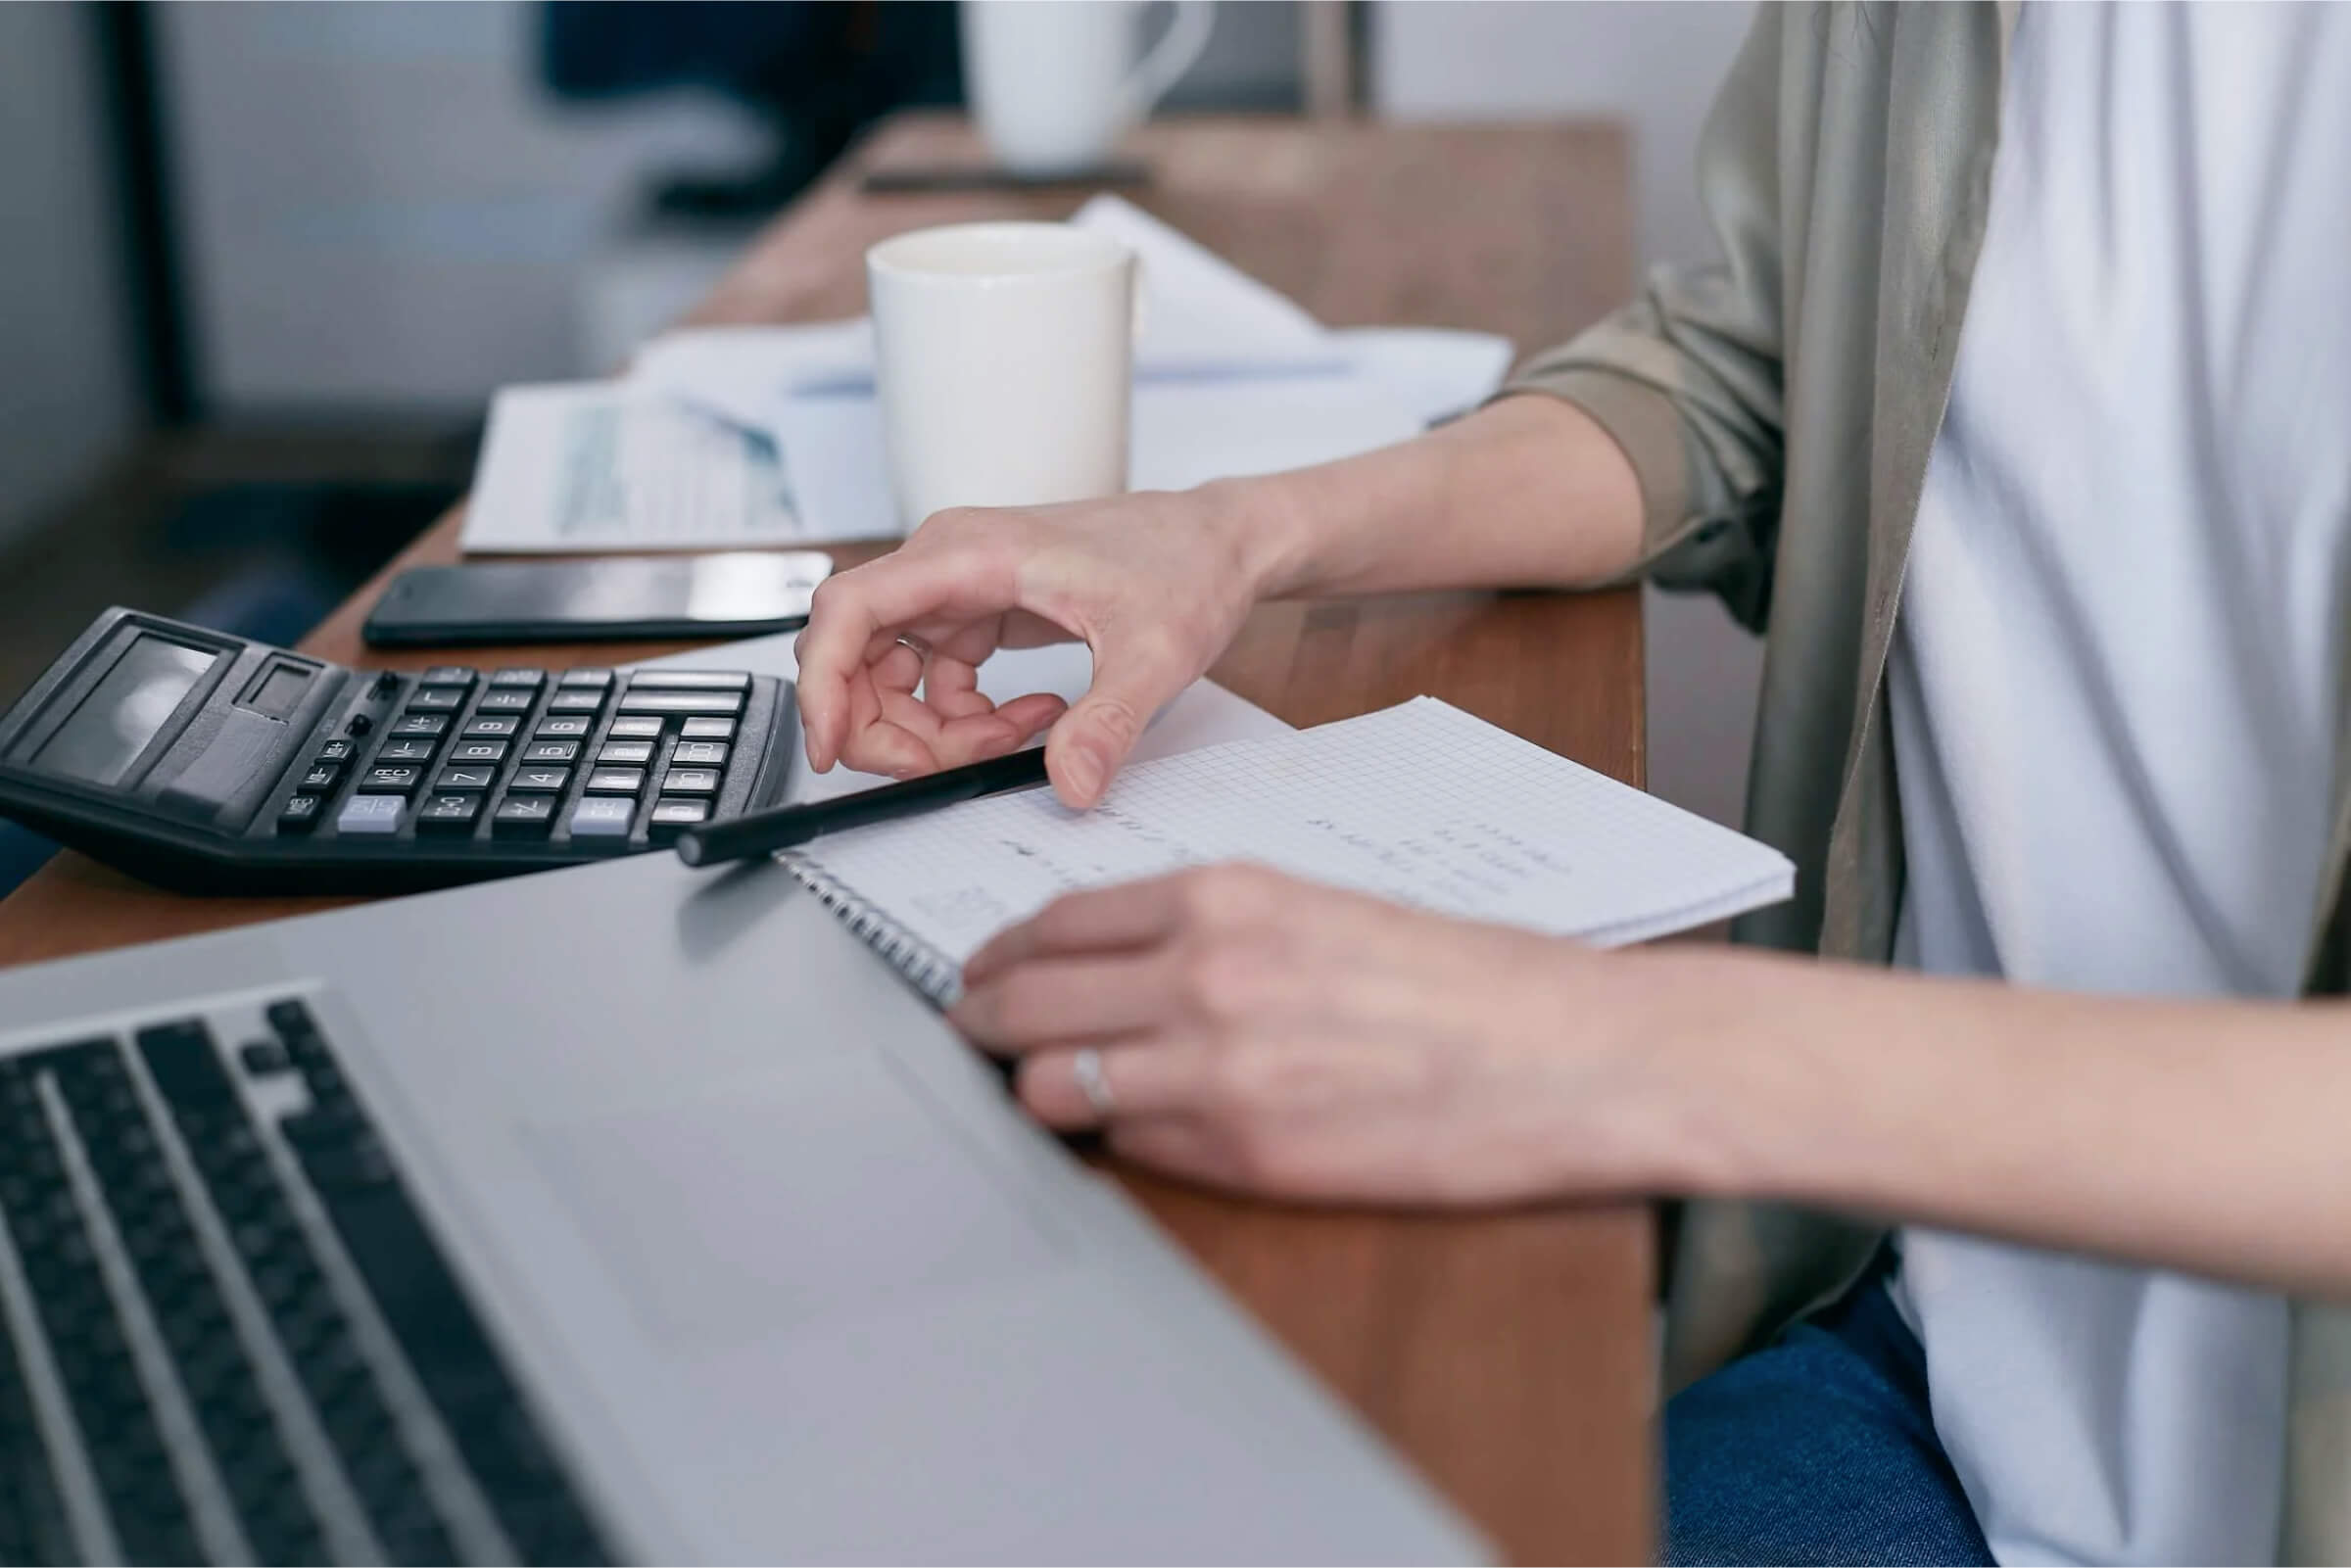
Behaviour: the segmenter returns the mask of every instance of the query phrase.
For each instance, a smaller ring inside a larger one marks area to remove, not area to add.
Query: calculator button
[[[347,739],[335,738],[324,742],[319,748],[315,761],[323,763],[341,763],[349,761],[355,753],[354,743]]]
[[[748,691],[751,677],[745,672],[711,672],[653,670],[637,672],[631,677],[630,689],[635,690],[653,689]]]
[[[366,736],[373,729],[373,720],[367,713],[354,713],[349,718],[346,728],[349,735],[356,736]]]
[[[493,815],[493,835],[499,837],[545,837],[552,827],[556,801],[548,795],[510,796],[501,803]]]
[[[305,774],[300,783],[300,787],[306,790],[327,790],[333,787],[340,776],[341,770],[338,764],[323,763],[312,767]]]
[[[415,821],[419,832],[454,832],[470,831],[481,816],[482,796],[474,793],[445,793],[434,795],[418,809]]]
[[[613,676],[612,669],[601,667],[580,667],[563,672],[558,679],[559,686],[603,688],[611,683]]]
[[[400,736],[437,736],[445,733],[451,721],[447,714],[435,713],[410,713],[395,722],[387,733]]]
[[[520,760],[527,764],[567,764],[576,760],[580,749],[580,742],[573,740],[536,740],[524,747]]]
[[[569,830],[573,838],[627,838],[636,807],[634,799],[616,796],[593,797],[582,798],[575,806],[569,820]]]
[[[654,827],[675,829],[699,824],[707,820],[710,812],[710,803],[704,799],[662,796],[657,799],[652,809],[649,821]]]
[[[405,791],[415,788],[421,781],[422,768],[411,764],[386,764],[372,766],[365,770],[360,779],[360,786],[364,789]]]
[[[643,789],[646,776],[645,770],[637,768],[600,768],[592,772],[584,788],[592,792],[634,795]]]
[[[521,722],[520,716],[512,714],[476,714],[459,733],[467,738],[492,738],[506,737],[515,735]]]
[[[471,686],[477,678],[477,672],[469,667],[445,666],[427,668],[418,678],[419,685],[428,687],[451,686],[462,688]]]
[[[536,699],[533,690],[517,688],[493,688],[483,694],[475,709],[476,713],[524,713],[532,707]]]
[[[408,706],[411,712],[424,711],[448,712],[461,707],[465,699],[464,690],[456,689],[428,687],[419,689],[410,694]]]
[[[656,717],[622,717],[614,719],[607,733],[607,738],[614,739],[642,738],[647,739],[658,738],[663,733],[664,719]]]
[[[433,788],[437,791],[473,791],[488,790],[495,781],[496,770],[490,767],[474,766],[446,767],[434,782]]]
[[[683,737],[690,740],[706,740],[731,741],[735,736],[736,723],[732,719],[708,717],[690,717],[684,720],[681,731]]]
[[[313,794],[296,794],[288,799],[277,818],[277,829],[282,833],[304,833],[310,832],[317,823],[323,804],[323,797]]]
[[[407,800],[398,794],[356,794],[345,802],[336,824],[337,832],[344,835],[389,835],[398,833]]]
[[[708,741],[681,741],[675,748],[670,759],[673,764],[723,767],[727,760],[730,748],[726,744]]]
[[[400,676],[395,672],[387,670],[378,674],[373,682],[372,692],[377,698],[389,698],[401,689],[402,683]]]
[[[537,768],[525,767],[517,770],[510,779],[507,786],[510,793],[539,792],[560,792],[567,787],[572,772],[567,768]]]
[[[592,717],[581,715],[553,715],[542,719],[536,730],[537,737],[543,739],[583,739],[594,731],[595,722]]]
[[[510,743],[504,740],[460,740],[452,748],[448,760],[454,763],[495,763],[503,761],[508,752]]]
[[[592,713],[600,709],[603,701],[603,691],[597,688],[559,688],[549,701],[549,713]]]
[[[715,770],[700,768],[673,768],[668,771],[661,789],[666,793],[700,794],[715,793],[719,785],[720,774]]]
[[[625,714],[687,714],[734,715],[741,711],[744,698],[742,691],[633,689],[620,698],[619,711]]]
[[[378,762],[420,762],[430,760],[436,747],[436,742],[428,738],[404,738],[389,740],[379,747],[374,760]]]
[[[648,740],[625,740],[605,743],[596,759],[600,764],[610,765],[641,766],[650,762],[655,744]]]
[[[490,685],[494,687],[517,687],[535,689],[545,683],[545,671],[539,668],[523,667],[506,667],[493,672],[490,678]]]

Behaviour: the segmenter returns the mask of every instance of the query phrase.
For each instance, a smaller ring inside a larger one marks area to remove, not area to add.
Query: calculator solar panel
[[[415,673],[355,671],[133,611],[112,610],[97,621],[0,721],[0,813],[163,884],[204,891],[380,891],[433,885],[650,849],[688,827],[770,805],[782,796],[797,736],[791,685],[743,671],[434,667]]]

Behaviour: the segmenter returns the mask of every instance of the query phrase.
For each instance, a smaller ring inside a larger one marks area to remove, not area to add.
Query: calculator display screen
[[[130,645],[31,761],[36,769],[104,785],[117,784],[192,689],[218,659],[218,654],[152,636],[141,636]]]

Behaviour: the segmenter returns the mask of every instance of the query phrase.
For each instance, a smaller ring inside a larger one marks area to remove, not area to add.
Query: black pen
[[[676,841],[677,854],[688,865],[700,867],[761,857],[834,832],[888,820],[966,800],[1045,784],[1047,778],[1042,747],[1033,747],[982,762],[825,801],[772,808],[683,831]]]

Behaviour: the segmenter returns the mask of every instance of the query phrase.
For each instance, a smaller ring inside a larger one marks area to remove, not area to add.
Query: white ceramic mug
[[[1126,489],[1136,263],[1131,250],[1109,236],[1053,222],[985,222],[911,231],[876,245],[867,255],[884,440],[898,514],[907,528],[949,506],[1038,504],[1117,494]]]
[[[960,13],[965,86],[983,135],[996,160],[1015,172],[1051,175],[1100,166],[1124,133],[1142,120],[1196,60],[1206,45],[1214,22],[1210,0],[1176,0],[1170,29],[1139,65],[1135,64],[1146,11],[1144,0],[963,0]]]

